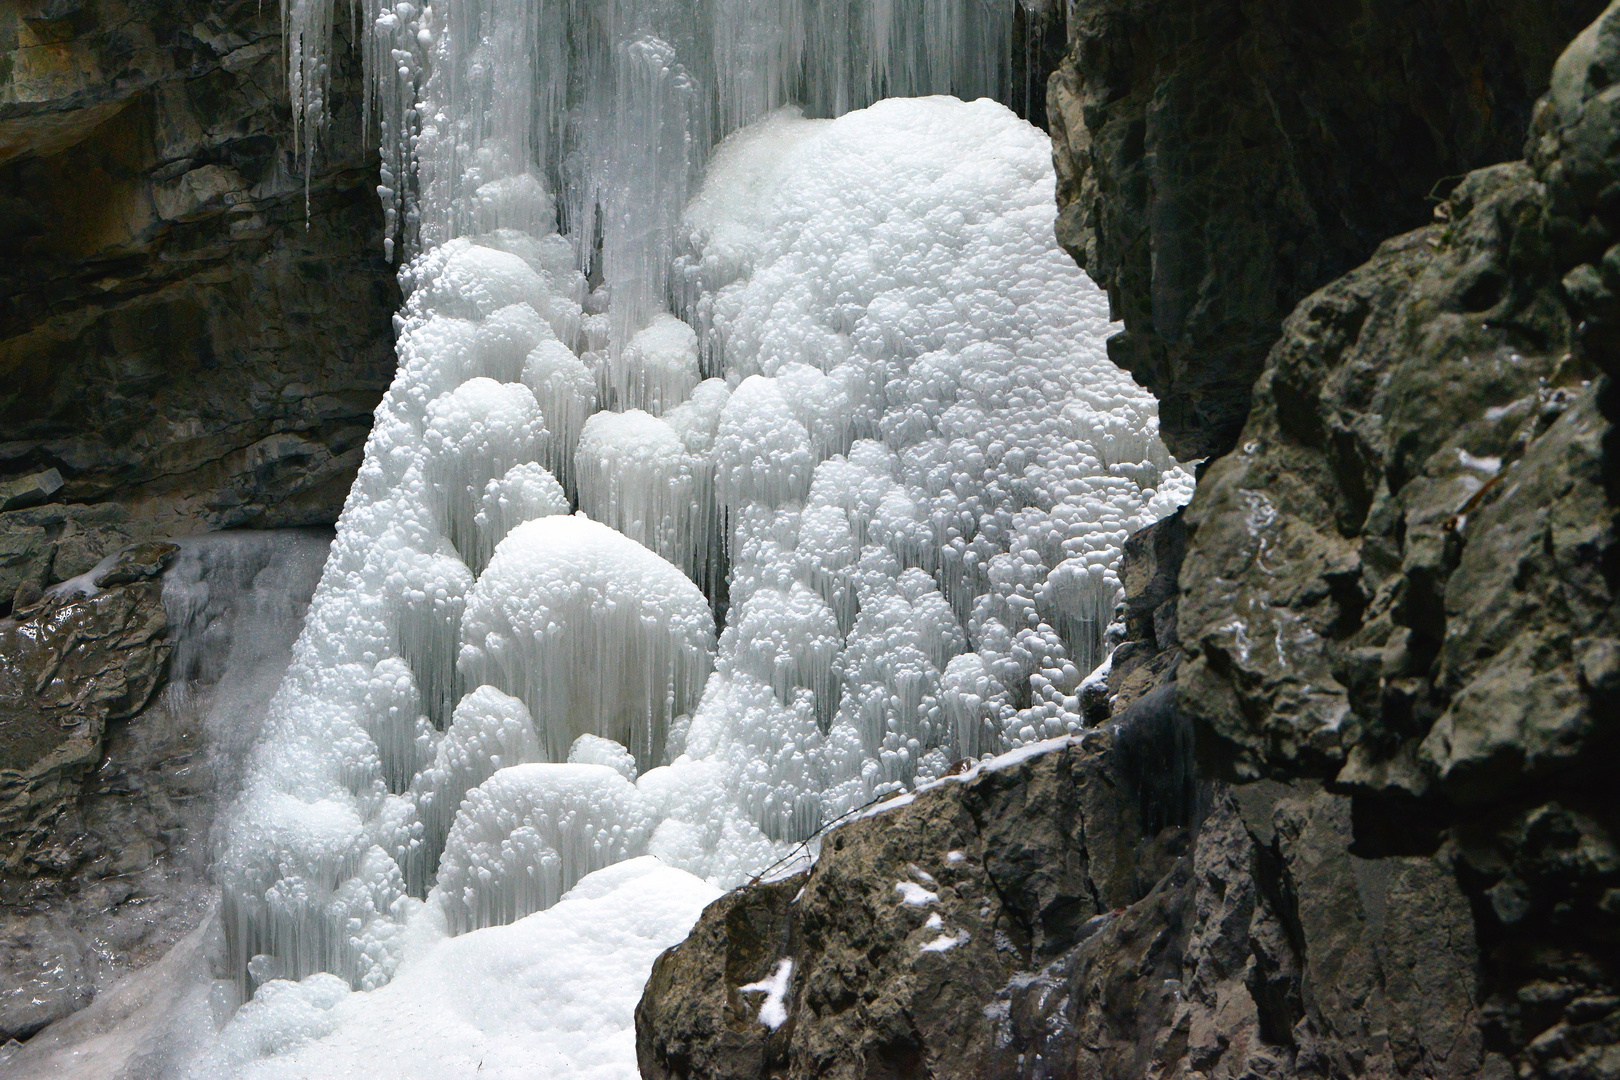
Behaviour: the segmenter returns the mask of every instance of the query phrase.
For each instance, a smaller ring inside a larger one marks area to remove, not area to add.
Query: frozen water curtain
[[[306,165],[321,151],[335,23],[354,19],[369,78],[368,117],[383,152],[378,191],[408,299],[397,320],[399,371],[381,406],[300,641],[225,831],[219,864],[230,975],[245,998],[263,981],[331,973],[361,991],[389,982],[421,918],[456,936],[546,910],[592,871],[645,854],[724,888],[760,871],[841,814],[977,758],[1078,729],[1080,680],[1103,658],[1124,537],[1186,499],[1192,481],[1157,440],[1155,402],[1106,361],[1107,301],[1052,240],[1053,182],[1047,138],[1009,111],[1015,0],[440,0],[435,4],[286,0],[290,88]]]

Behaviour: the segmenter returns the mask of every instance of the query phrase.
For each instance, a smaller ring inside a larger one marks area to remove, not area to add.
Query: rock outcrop
[[[926,1077],[971,1080],[1167,1076],[1479,1076],[1486,1063],[1472,916],[1447,854],[1367,860],[1352,855],[1350,802],[1311,783],[1204,787],[1192,817],[1147,828],[1153,806],[1130,752],[1101,730],[1041,755],[919,792],[914,800],[833,831],[811,871],[732,892],[707,910],[689,939],[658,960],[637,1017],[640,1069],[649,1080]],[[766,1005],[774,978],[778,1012]]]
[[[0,927],[0,1039],[23,1036],[89,1002],[94,988],[96,954],[59,905],[46,902],[94,859],[105,863],[93,877],[116,881],[152,862],[151,843],[142,832],[98,836],[86,826],[84,798],[87,782],[103,763],[111,724],[135,716],[148,706],[163,677],[170,650],[167,619],[156,578],[176,552],[174,545],[151,543],[130,549],[79,592],[38,596],[13,618],[0,618]]]
[[[1620,549],[1614,377],[1620,370],[1613,289],[1620,286],[1620,220],[1609,201],[1620,175],[1620,117],[1610,103],[1620,71],[1620,11],[1612,9],[1563,54],[1534,122],[1527,161],[1471,172],[1439,208],[1437,223],[1385,243],[1370,262],[1309,298],[1291,315],[1254,391],[1254,408],[1235,451],[1211,465],[1190,507],[1178,619],[1184,654],[1174,682],[1175,706],[1199,731],[1208,767],[1228,777],[1317,777],[1351,799],[1357,854],[1388,857],[1448,850],[1481,946],[1481,1030],[1488,1046],[1522,1075],[1610,1075],[1620,1050],[1620,818],[1606,773],[1620,738]]]
[[[382,253],[375,159],[361,125],[358,54],[339,48],[333,79],[333,119],[309,177],[298,164],[291,142],[278,5],[239,0],[222,4],[185,0],[26,0],[0,9],[0,426],[0,609],[25,582],[41,586],[85,572],[105,553],[144,539],[220,528],[333,522],[358,466],[372,411],[393,372],[391,321],[399,291]]]
[[[1349,88],[1335,65],[1369,47],[1366,35],[1277,64],[1259,63],[1283,13],[1244,8],[1243,20],[1184,4],[1077,4],[1074,67],[1052,80],[1059,157],[1079,155],[1060,227],[1109,286],[1128,323],[1113,349],[1165,398],[1167,430],[1182,452],[1226,452],[1206,465],[1192,504],[1126,545],[1125,639],[1085,702],[1101,726],[1078,743],[919,793],[911,803],[833,831],[808,875],[742,889],[713,906],[687,942],[660,959],[637,1019],[642,1068],[647,1077],[1471,1077],[1620,1078],[1620,807],[1605,776],[1620,742],[1620,392],[1620,3],[1565,50],[1535,111],[1525,159],[1467,171],[1431,210],[1411,184],[1435,179],[1379,140],[1403,123],[1400,95],[1370,129],[1355,120],[1380,84]],[[1517,106],[1507,73],[1531,83],[1565,8],[1517,20],[1516,61],[1464,91],[1409,64],[1408,89],[1425,85],[1437,162],[1500,150]],[[1243,187],[1221,139],[1245,139],[1244,99],[1198,79],[1216,68],[1245,88],[1290,86],[1271,130],[1253,136],[1302,196],[1281,214],[1277,185]],[[1507,6],[1485,4],[1441,42],[1464,74],[1467,44],[1500,39]],[[1356,7],[1364,24],[1431,25],[1449,6]],[[793,960],[778,1013],[762,1014],[760,994],[784,960]],[[1350,152],[1364,156],[1338,187],[1306,182]],[[1317,261],[1280,275],[1274,254],[1298,243]],[[1373,229],[1411,211],[1416,228],[1374,246]],[[1325,121],[1278,151],[1298,108]],[[1376,168],[1388,217],[1361,197]],[[1251,394],[1242,348],[1266,355]],[[1207,43],[1225,34],[1247,46],[1216,58]],[[1206,50],[1202,59],[1163,51],[1171,41]],[[1280,327],[1268,321],[1316,285]]]
[[[1083,0],[1070,6],[1070,57],[1051,82],[1049,111],[1058,174],[1059,240],[1106,290],[1126,330],[1110,340],[1110,356],[1159,397],[1165,441],[1183,460],[1221,454],[1232,448],[1248,411],[1249,393],[1285,316],[1302,298],[1365,260],[1386,237],[1423,225],[1435,195],[1468,170],[1518,157],[1532,108],[1562,47],[1604,8],[1600,0],[1537,4],[1514,0],[1375,0],[1360,4],[1307,6],[1224,0]]]
[[[133,546],[67,586],[23,597],[12,616],[0,618],[0,1041],[24,1037],[82,1007],[131,972],[153,963],[203,924],[214,904],[209,835],[215,812],[232,793],[238,772],[281,674],[324,562],[331,533],[311,529],[237,533]]]

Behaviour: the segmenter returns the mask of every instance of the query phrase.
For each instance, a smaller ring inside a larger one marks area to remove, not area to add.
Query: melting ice
[[[1103,657],[1124,537],[1186,500],[1193,482],[1157,441],[1155,401],[1106,360],[1107,300],[1056,245],[1050,141],[994,100],[891,93],[1002,93],[1011,2],[672,5],[502,0],[385,7],[362,3],[391,234],[408,249],[396,377],[382,403],[309,616],[221,842],[222,1014],[237,1010],[198,1075],[335,1075],[348,1062],[395,1076],[461,1075],[478,1047],[495,1076],[547,1059],[556,1075],[634,1075],[629,1017],[654,954],[683,937],[703,903],[773,863],[834,818],[974,760],[1079,729],[1079,682]],[[296,0],[292,88],[308,135],[322,118],[330,0]]]

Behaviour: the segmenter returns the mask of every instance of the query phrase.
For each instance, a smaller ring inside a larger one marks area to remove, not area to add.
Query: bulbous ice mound
[[[517,527],[497,546],[493,558],[467,599],[458,667],[468,685],[488,683],[524,701],[533,717],[549,760],[565,761],[572,743],[582,734],[595,734],[628,746],[642,771],[662,763],[671,721],[695,708],[712,665],[715,627],[707,598],[678,568],[615,530],[580,515],[542,518]]]
[[[464,559],[480,569],[478,530],[476,520],[489,479],[503,476],[509,469],[535,460],[543,450],[548,435],[540,408],[531,389],[520,383],[499,383],[489,377],[476,377],[435,399],[427,406],[426,452],[427,472],[435,504],[450,540]]]
[[[551,907],[583,876],[619,861],[643,854],[653,825],[650,803],[623,775],[605,764],[525,764],[503,768],[465,796],[446,844],[433,894],[454,933],[511,923],[531,913]]]
[[[598,412],[586,422],[576,458],[580,506],[590,517],[614,528],[679,566],[695,583],[700,581],[712,537],[708,472],[703,461],[689,454],[679,432],[669,423],[637,408],[622,413]]]
[[[729,524],[731,624],[740,631],[761,620],[761,606],[801,586],[824,599],[843,638],[835,677],[791,634],[726,633],[719,670],[768,682],[784,706],[806,690],[825,729],[823,810],[832,812],[940,773],[956,759],[994,753],[1080,727],[1079,681],[1099,660],[1120,587],[1116,566],[1125,536],[1185,502],[1193,480],[1156,437],[1156,401],[1106,358],[1107,298],[1056,244],[1050,140],[993,100],[890,99],[833,120],[810,120],[787,108],[732,136],[714,152],[703,187],[687,209],[688,245],[674,272],[685,315],[699,332],[701,354],[737,388],[722,407],[714,448],[715,491]]]
[[[604,287],[589,295],[563,239],[504,232],[450,241],[416,259],[401,279],[413,290],[400,319],[400,371],[382,405],[294,660],[225,831],[220,875],[231,972],[247,992],[267,973],[335,972],[358,989],[437,970],[409,958],[450,927],[467,954],[560,921],[535,913],[593,867],[643,852],[719,886],[735,885],[790,854],[824,822],[951,766],[1078,728],[1080,678],[1100,657],[1124,536],[1184,502],[1192,480],[1157,441],[1155,401],[1106,359],[1107,299],[1056,245],[1049,140],[992,101],[896,100],[828,122],[781,111],[720,146],[687,219],[669,290],[614,277],[637,260],[604,255]],[[668,317],[629,320],[621,300],[674,295],[690,332]],[[507,1046],[532,1018],[513,1011],[487,1034]],[[333,1038],[369,1040],[358,1004]],[[625,1048],[637,985],[618,987]],[[730,610],[717,655],[712,609]]]

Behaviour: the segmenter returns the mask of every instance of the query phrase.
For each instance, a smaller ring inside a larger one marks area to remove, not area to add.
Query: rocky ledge
[[[1182,1076],[1405,1075],[1474,1078],[1487,1063],[1478,1024],[1481,999],[1469,906],[1444,855],[1369,861],[1352,855],[1349,801],[1311,784],[1205,785],[1166,802],[1157,784],[1176,757],[1176,732],[1151,725],[1114,735],[1105,731],[917,793],[914,799],[833,831],[811,871],[735,891],[708,908],[689,939],[659,958],[637,1017],[639,1061],[648,1080],[841,1077],[1021,1078]]]

